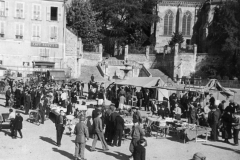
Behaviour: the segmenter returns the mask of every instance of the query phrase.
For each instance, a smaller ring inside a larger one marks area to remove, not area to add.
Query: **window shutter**
[[[54,31],[55,43],[57,41],[58,37],[58,27],[54,27]]]
[[[58,15],[57,19],[58,17],[58,21],[61,21],[62,17],[62,12],[60,11],[62,11],[61,7],[58,7]]]
[[[35,35],[36,31],[36,25],[33,24],[32,27],[32,41],[33,39],[35,42],[36,37],[36,33]]]
[[[49,21],[50,21],[50,7],[47,7],[46,10],[46,20]]]
[[[23,4],[23,18],[27,19],[25,18],[27,18],[27,14],[28,8],[27,9],[28,5],[24,3]]]
[[[38,25],[37,28],[37,35],[36,33],[37,37],[38,42],[40,39],[40,25]]]
[[[19,29],[20,27],[19,31],[20,29],[20,35],[24,36],[23,35],[23,33],[24,27],[23,29],[23,24],[18,25],[20,26]]]
[[[40,21],[42,16],[40,15],[42,14],[41,9],[41,5],[36,6],[38,7],[38,18]]]
[[[0,22],[0,33],[3,34],[4,34],[4,22]]]
[[[36,5],[34,4],[32,4],[32,17],[30,18],[34,19],[35,17],[34,18],[36,10]]]
[[[17,17],[17,15],[18,3],[15,3],[15,17]]]
[[[9,10],[8,6],[8,2],[6,0],[5,3],[5,15],[7,18],[8,14],[8,10]]]
[[[19,24],[17,23],[15,27],[15,31],[16,31],[15,35],[19,35]]]

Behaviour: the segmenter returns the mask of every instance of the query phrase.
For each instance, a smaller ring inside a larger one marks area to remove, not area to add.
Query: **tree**
[[[240,73],[239,71],[240,67],[239,60],[240,60],[238,54],[240,50],[240,32],[239,28],[240,22],[240,0],[235,0],[237,1],[227,1],[222,3],[215,8],[215,11],[213,20],[211,24],[208,39],[209,43],[208,43],[211,47],[218,48],[220,49],[220,53],[222,53],[224,58],[221,66],[218,71],[219,71],[222,76],[236,77],[240,77]]]
[[[184,41],[184,39],[182,33],[178,32],[174,32],[170,41],[169,40],[169,45],[172,46],[173,46],[177,43],[181,45]]]
[[[118,42],[119,45],[124,45],[128,44],[139,43],[142,45],[147,45],[151,44],[154,39],[154,35],[151,31],[151,28],[154,23],[158,21],[158,16],[154,12],[154,8],[157,4],[157,0],[92,0],[93,7],[97,14],[97,20],[101,22],[102,24],[100,31],[102,34]]]
[[[83,44],[93,44],[98,43],[99,39],[101,39],[101,36],[98,31],[99,28],[96,19],[96,13],[93,11],[91,3],[89,1],[81,0],[73,0],[69,8],[67,8],[67,26],[74,30],[77,34],[82,40]]]

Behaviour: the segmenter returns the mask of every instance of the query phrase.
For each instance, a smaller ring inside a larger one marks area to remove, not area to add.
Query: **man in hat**
[[[145,107],[145,111],[149,111],[149,107],[150,97],[149,89],[147,89],[143,96]]]
[[[66,118],[62,109],[61,111],[60,109],[60,113],[57,117],[55,123],[57,134],[57,146],[60,147],[61,145],[61,141],[63,133],[65,129],[66,123]]]
[[[210,94],[210,99],[209,100],[210,106],[214,106],[215,104],[215,97],[214,99],[213,94]]]
[[[94,129],[93,139],[94,137],[92,144],[91,151],[95,151],[95,147],[98,139],[100,139],[100,140],[102,144],[103,151],[105,151],[109,150],[108,147],[108,146],[105,140],[102,126],[102,122],[101,118],[102,116],[102,112],[100,111],[99,110],[98,115],[95,119],[94,117],[93,126],[93,131]]]
[[[232,122],[233,128],[233,133],[234,145],[237,146],[239,145],[238,141],[240,126],[240,105],[238,104],[237,112],[233,114],[233,124]]]
[[[215,105],[213,106],[211,106],[211,110],[212,108],[211,112],[209,112],[208,118],[208,122],[212,130],[211,134],[211,138],[213,141],[217,141],[218,139],[217,134],[218,136],[217,129],[217,123],[218,125],[220,115],[218,111],[217,110],[217,106]]]
[[[114,124],[115,128],[115,132],[113,146],[117,146],[119,147],[121,146],[122,136],[124,128],[124,119],[121,117],[124,115],[118,114],[115,119],[115,126]],[[117,144],[117,140],[118,138],[118,142]]]
[[[11,91],[9,86],[8,88],[5,95],[6,99],[6,103],[5,106],[8,107],[9,105],[9,100],[11,96]]]
[[[137,142],[144,136],[144,132],[140,125],[139,126],[139,121],[135,119],[134,118],[133,123],[135,125],[133,125],[131,134],[132,138],[129,149],[132,154],[134,153],[134,147],[138,146],[137,145]],[[130,159],[132,156],[131,154]]]
[[[29,112],[29,110],[31,106],[31,100],[30,91],[26,91],[25,93],[24,100],[24,104],[25,114],[28,114]]]
[[[142,118],[141,114],[136,107],[132,107],[133,117],[133,121],[134,119],[137,120],[140,124],[142,122]]]
[[[116,117],[120,114],[116,111],[116,107],[113,105],[111,105],[110,108],[112,112],[109,119],[109,124],[110,128],[109,135],[110,133],[109,140],[110,141],[108,141],[111,146],[113,144],[111,144],[114,138],[115,132],[114,128],[115,130],[115,121]]]
[[[84,153],[86,142],[86,140],[89,140],[89,137],[88,128],[84,122],[85,121],[85,117],[84,116],[80,116],[79,121],[80,119],[80,122],[76,124],[74,131],[75,136],[76,134],[75,145],[75,160],[78,160],[79,157],[81,160],[87,160],[84,157]]]
[[[221,114],[223,114],[224,110],[224,105],[226,101],[224,100],[223,99],[219,105],[218,106],[219,111],[220,109]]]

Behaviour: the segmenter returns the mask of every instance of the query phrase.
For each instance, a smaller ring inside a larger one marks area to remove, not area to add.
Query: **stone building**
[[[44,68],[53,69],[66,69],[67,67],[65,60],[66,55],[65,54],[66,22],[64,6],[64,0],[1,0],[0,3],[0,60],[2,66],[22,73],[24,76],[38,70],[44,70]]]
[[[193,44],[197,44],[199,51],[204,52],[208,51],[206,44],[206,39],[208,35],[209,28],[214,15],[214,7],[220,3],[225,0],[160,0],[156,7],[156,11],[160,18],[159,22],[155,23],[156,44],[155,49],[158,53],[164,53],[164,48],[170,40],[174,32],[181,32],[183,36],[185,41],[181,44],[181,48],[189,48],[193,49]]]

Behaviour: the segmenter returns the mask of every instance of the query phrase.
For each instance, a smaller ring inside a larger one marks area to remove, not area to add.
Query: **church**
[[[198,45],[198,52],[207,52],[209,51],[206,45],[206,39],[208,35],[208,31],[212,21],[214,14],[214,7],[218,4],[224,0],[160,0],[157,5],[156,12],[160,18],[158,22],[155,24],[154,29],[156,37],[156,44],[155,49],[157,53],[163,53],[165,48],[169,43],[174,32],[179,32],[183,34],[184,41],[181,45],[182,48],[188,49],[192,49],[194,43]]]

